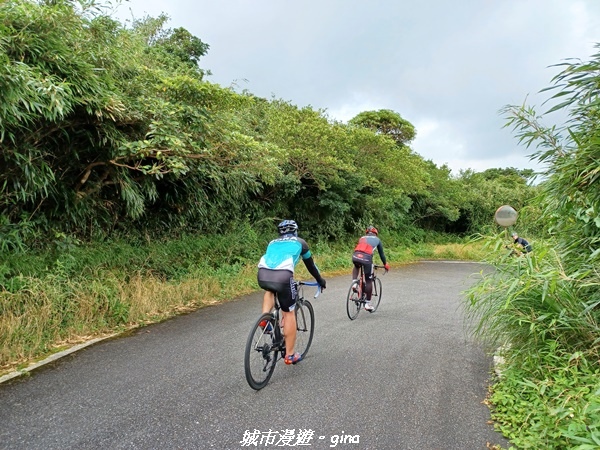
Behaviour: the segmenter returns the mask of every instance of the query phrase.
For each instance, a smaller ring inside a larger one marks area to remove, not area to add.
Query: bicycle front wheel
[[[279,349],[274,340],[274,333],[276,324],[273,314],[265,313],[255,322],[248,337],[246,345],[244,363],[245,373],[248,384],[255,390],[259,390],[266,386],[272,375],[276,365]],[[265,327],[261,326],[263,322],[267,324]]]
[[[295,311],[297,331],[295,347],[295,351],[301,354],[303,359],[304,359],[311,345],[314,333],[314,310],[312,304],[307,300],[301,300],[296,303]]]
[[[347,313],[350,320],[354,320],[358,315],[360,311],[361,307],[361,301],[358,293],[353,289],[355,284],[352,284],[348,292],[346,305],[347,307]]]
[[[374,308],[372,312],[376,311],[381,301],[382,293],[382,283],[380,279],[379,278],[375,278],[373,282],[373,289],[371,301],[371,304]]]

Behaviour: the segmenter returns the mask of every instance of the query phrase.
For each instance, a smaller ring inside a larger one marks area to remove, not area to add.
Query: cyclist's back
[[[291,235],[285,235],[271,241],[268,245],[265,253],[261,258],[257,267],[275,270],[287,270],[293,273],[296,265],[301,257],[307,255],[310,257],[310,251],[305,240],[299,237]]]
[[[376,248],[382,261],[385,264],[386,259],[383,250],[383,246],[381,241],[377,235],[368,234],[361,237],[358,242],[354,250],[355,253],[358,253],[358,257],[362,257],[364,255],[372,256]]]
[[[360,238],[354,250],[352,258],[353,264],[352,278],[356,283],[360,267],[362,266],[365,277],[365,291],[367,302],[364,309],[370,312],[374,309],[370,303],[372,292],[373,264],[373,255],[376,248],[386,271],[390,270],[385,256],[382,243],[378,236],[378,231],[374,226],[369,226],[366,230],[366,234]]]

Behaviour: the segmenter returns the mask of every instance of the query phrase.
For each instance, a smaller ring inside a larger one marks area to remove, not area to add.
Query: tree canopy
[[[324,111],[294,105],[278,99],[266,99],[208,82],[200,63],[210,46],[183,28],[166,28],[167,16],[147,17],[127,26],[104,14],[95,2],[80,5],[66,0],[47,2],[16,0],[0,4],[0,123],[0,235],[4,247],[18,248],[48,233],[72,233],[84,239],[116,233],[142,233],[146,235],[234,227],[240,222],[292,217],[302,223],[304,229],[326,237],[354,231],[369,223],[394,230],[415,225],[448,231],[460,219],[467,225],[454,228],[463,232],[480,225],[504,199],[494,197],[476,221],[463,217],[473,213],[458,193],[465,180],[451,177],[449,171],[425,160],[408,146],[417,134],[413,125],[392,110],[363,111],[347,124],[329,120]],[[519,177],[510,180],[519,185]]]
[[[413,125],[409,122],[401,117],[399,113],[386,109],[382,109],[377,111],[365,111],[360,113],[348,122],[351,124],[361,126],[390,137],[399,145],[406,145],[413,141],[416,136],[416,131]]]

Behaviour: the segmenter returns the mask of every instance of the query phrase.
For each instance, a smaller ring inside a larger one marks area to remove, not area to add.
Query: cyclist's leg
[[[277,292],[280,304],[283,318],[284,326],[283,330],[286,346],[286,358],[295,356],[295,347],[297,328],[296,318],[294,309],[297,296],[295,281],[291,275],[285,291]]]
[[[353,260],[352,279],[353,280],[358,280],[360,264],[362,263],[356,261],[354,254],[352,260]]]
[[[354,265],[352,274],[353,280],[357,280],[360,286],[361,269],[363,266],[366,257],[368,257],[369,256],[362,252],[354,252],[352,259]]]
[[[264,293],[262,311],[263,313],[267,313],[271,311],[274,307],[274,293],[270,291],[266,290]]]
[[[366,300],[370,302],[372,294],[372,289],[373,269],[372,256],[369,262],[365,261],[363,264],[363,268],[365,279],[365,288]]]
[[[260,287],[265,290],[263,300],[262,313],[269,313],[273,310],[274,306],[274,292],[276,292],[274,289],[273,283],[276,282],[277,274],[273,274],[271,270],[264,268],[260,268],[257,275],[257,280]]]
[[[297,325],[294,310],[290,311],[282,311],[283,317],[286,325],[283,329],[285,339],[286,347],[286,356],[294,355],[295,343],[296,343]]]
[[[370,313],[374,311],[374,307],[371,302],[373,286],[373,280],[372,278],[373,274],[373,270],[372,257],[370,254],[368,258],[363,264],[364,288],[363,297],[365,301],[364,305],[364,309]]]

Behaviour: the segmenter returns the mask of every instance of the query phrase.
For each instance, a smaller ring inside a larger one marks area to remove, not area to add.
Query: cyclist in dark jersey
[[[352,258],[354,265],[352,273],[353,284],[358,284],[358,275],[360,266],[362,265],[365,277],[365,292],[367,301],[365,305],[365,310],[371,313],[374,309],[370,302],[372,294],[373,264],[373,254],[376,248],[381,260],[384,265],[386,273],[389,269],[389,265],[386,260],[381,240],[378,237],[378,230],[372,226],[367,227],[365,236],[360,238],[354,250]]]
[[[517,233],[513,231],[512,235],[513,241],[516,246],[522,248],[525,253],[528,253],[532,251],[532,247],[528,241],[521,237],[519,237]]]
[[[261,258],[258,265],[258,273],[257,277],[259,286],[265,290],[262,313],[270,313],[274,306],[274,294],[277,294],[283,315],[284,333],[286,348],[285,364],[295,364],[301,360],[301,355],[294,351],[296,336],[296,320],[294,311],[297,295],[294,282],[294,268],[301,257],[309,272],[324,290],[326,286],[326,282],[321,276],[305,240],[298,237],[298,226],[294,220],[285,220],[278,225],[280,237],[270,242],[267,247],[266,252]],[[264,321],[263,327],[271,325]]]

